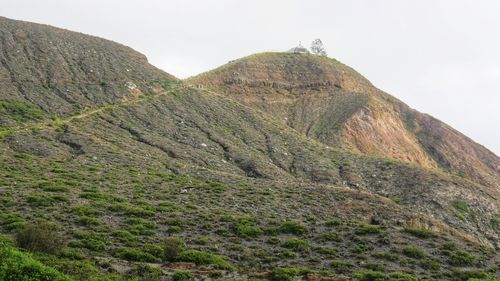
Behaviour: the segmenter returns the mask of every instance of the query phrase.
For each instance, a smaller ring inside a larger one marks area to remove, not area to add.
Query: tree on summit
[[[312,53],[318,55],[323,56],[327,56],[327,54],[325,50],[322,42],[320,38],[313,40],[311,44],[311,48],[310,48]]]

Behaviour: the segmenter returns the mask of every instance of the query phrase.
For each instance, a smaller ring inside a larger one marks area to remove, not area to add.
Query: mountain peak
[[[350,67],[332,58],[307,53],[287,52],[266,52],[252,55],[232,61],[211,71],[189,79],[188,82],[224,94],[244,104],[258,109],[307,136],[318,140],[328,145],[344,148],[359,153],[390,158],[405,162],[417,164],[426,168],[441,168],[459,174],[488,185],[499,186],[498,182],[500,159],[491,152],[450,127],[431,117],[415,111],[402,102],[373,86],[366,78]]]
[[[353,92],[370,92],[373,88],[372,84],[365,78],[353,69],[332,58],[301,52],[266,52],[252,55],[232,61],[225,65],[191,79],[192,83],[210,84],[214,86],[225,84],[238,84],[253,87],[261,85],[266,87],[266,85],[278,90],[283,89],[293,92],[319,88],[339,88]],[[209,81],[204,77],[210,77]]]

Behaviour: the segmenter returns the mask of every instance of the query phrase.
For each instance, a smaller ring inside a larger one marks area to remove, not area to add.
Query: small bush
[[[457,247],[455,243],[453,242],[447,242],[443,244],[441,248],[446,251],[451,251],[457,249]]]
[[[331,231],[323,233],[317,238],[321,241],[330,241],[341,242],[343,239],[341,235],[337,232],[333,231]]]
[[[409,257],[417,259],[420,259],[425,257],[425,252],[421,249],[415,246],[408,246],[410,247],[405,247],[402,252],[403,252],[403,254]]]
[[[427,258],[422,261],[421,260],[420,266],[425,269],[429,270],[433,270],[435,271],[439,270],[441,266],[439,260],[438,260],[431,258]]]
[[[363,265],[363,267],[364,267],[371,270],[376,271],[384,271],[385,269],[385,268],[384,264],[376,263],[371,263],[371,262]]]
[[[449,262],[451,265],[460,266],[465,266],[474,265],[476,262],[476,257],[471,255],[467,252],[463,250],[458,250],[456,251],[451,253],[449,257]]]
[[[469,212],[469,207],[467,203],[465,201],[461,200],[456,200],[452,202],[452,206],[458,211],[462,213],[466,213]]]
[[[30,193],[26,198],[27,202],[31,205],[37,207],[46,207],[50,206],[54,204],[56,200],[53,198],[41,193]]]
[[[250,219],[241,219],[235,224],[234,228],[235,232],[238,236],[247,237],[256,237],[262,234],[262,230],[257,226],[256,226],[254,221]]]
[[[284,222],[280,227],[279,230],[281,233],[290,234],[301,235],[306,234],[308,230],[306,226],[300,223],[292,221],[286,221],[288,222]]]
[[[298,276],[304,275],[311,272],[311,270],[300,268],[276,268],[272,271],[271,276],[271,280],[276,281],[292,281]]]
[[[35,260],[28,255],[17,250],[0,242],[0,280],[38,281],[72,281],[72,279],[53,269]]]
[[[169,237],[164,240],[163,245],[163,259],[166,261],[174,261],[179,253],[181,253],[184,249],[184,243],[181,238],[175,237]]]
[[[128,275],[133,276],[139,276],[141,281],[155,281],[160,280],[161,276],[163,275],[163,271],[162,269],[158,267],[154,267],[147,264],[141,263],[139,263],[134,266],[128,273]]]
[[[380,226],[376,225],[362,224],[356,229],[355,233],[359,235],[373,234],[377,234],[381,232]]]
[[[435,237],[436,235],[433,231],[425,229],[419,228],[414,228],[408,227],[404,229],[405,232],[417,237],[426,239],[428,238]]]
[[[301,239],[297,238],[291,238],[287,240],[281,245],[285,248],[291,249],[295,251],[304,251],[308,249],[309,245],[308,241],[306,240]]]
[[[325,226],[330,227],[338,226],[342,225],[342,221],[338,220],[330,220],[325,222]]]
[[[187,271],[175,271],[172,276],[172,280],[175,281],[183,281],[190,280],[193,276],[193,274],[191,272]]]
[[[46,223],[37,223],[35,224],[27,224],[17,232],[16,239],[19,247],[23,248],[31,252],[42,252],[50,254],[59,254],[64,247],[65,241],[61,235],[56,231],[54,226],[50,224]]]
[[[331,263],[331,265],[335,270],[338,273],[345,273],[349,271],[350,269],[354,267],[354,263],[352,261],[344,260],[333,260]]]
[[[121,258],[129,261],[146,262],[152,262],[156,260],[156,258],[152,255],[143,251],[132,248],[121,248],[117,250],[116,249],[115,255]]]
[[[195,250],[186,250],[177,255],[176,260],[186,262],[192,262],[198,265],[203,264],[210,264],[216,266],[217,268],[229,270],[233,271],[235,270],[234,266],[223,258],[217,255],[206,252]]]
[[[388,274],[389,280],[393,280],[412,281],[418,281],[419,279],[415,276],[411,274],[399,272],[393,272]]]
[[[475,278],[480,280],[496,280],[492,278],[488,279],[489,275],[485,272],[481,270],[462,270],[456,269],[452,271],[452,274],[456,281],[457,280],[466,280],[470,281],[470,279],[474,279]]]
[[[336,248],[330,247],[319,247],[314,249],[317,253],[329,256],[335,256],[337,253],[338,252]]]

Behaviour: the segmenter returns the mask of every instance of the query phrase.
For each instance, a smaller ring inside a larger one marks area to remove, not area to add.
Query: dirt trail
[[[112,104],[110,104],[87,111],[62,119],[57,118],[54,120],[46,120],[38,123],[30,124],[22,126],[14,127],[7,128],[3,130],[0,130],[0,138],[11,134],[16,132],[20,132],[27,131],[33,129],[41,129],[49,127],[55,125],[61,125],[69,123],[75,120],[85,118],[92,115],[99,113],[107,109],[115,108],[120,106],[129,105],[143,101],[147,100],[146,96],[142,95],[132,99],[123,101],[123,102]],[[176,90],[183,88],[190,87],[190,86],[183,84],[174,86],[170,89],[152,96],[150,97],[156,97],[164,95],[170,94]]]

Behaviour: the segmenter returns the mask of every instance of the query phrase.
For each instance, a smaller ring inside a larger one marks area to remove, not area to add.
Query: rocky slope
[[[118,91],[94,91],[95,98],[73,91],[71,99],[80,100],[90,109],[59,112],[43,106],[43,99],[26,99],[12,91],[0,91],[0,117],[3,121],[0,133],[0,231],[12,238],[34,223],[44,223],[54,230],[53,237],[61,236],[62,252],[35,251],[31,256],[16,251],[8,238],[0,237],[0,277],[20,273],[12,264],[32,264],[31,270],[43,271],[49,266],[77,280],[126,280],[137,277],[143,280],[169,280],[191,273],[195,279],[217,278],[289,280],[302,277],[312,280],[374,280],[429,280],[466,280],[471,277],[488,278],[499,274],[496,266],[500,207],[498,190],[440,170],[355,152],[355,144],[346,140],[344,127],[363,107],[368,109],[377,93],[367,80],[341,64],[328,72],[330,82],[321,82],[303,70],[311,67],[307,57],[292,71],[275,75],[276,69],[268,70],[280,86],[273,86],[290,100],[276,98],[275,103],[264,102],[266,95],[249,91],[254,88],[273,89],[267,82],[249,82],[255,85],[239,93],[253,108],[235,100],[221,87],[222,94],[190,86],[150,66],[141,58],[134,73],[106,76],[104,83],[117,86]],[[103,51],[113,53],[125,49],[121,63],[129,63],[142,56],[120,45],[92,37],[46,26],[6,20],[9,26],[26,27],[27,34],[43,29],[49,39],[65,33],[57,45],[62,53],[74,38],[97,49],[86,57],[90,68],[112,73],[122,64],[102,63],[95,42],[104,42]],[[35,64],[20,64],[0,86],[11,90],[17,86],[42,87],[44,79],[24,79]],[[334,93],[318,90],[313,97],[302,96],[303,102],[295,103],[289,77],[305,77],[312,82],[297,88],[333,89]],[[316,115],[311,115],[311,107],[323,105],[320,96],[332,105],[344,104],[334,110],[320,109]],[[409,142],[418,137],[418,127],[404,123],[404,128],[411,127],[401,141]],[[167,241],[182,241],[179,252],[173,253]],[[65,61],[76,62],[81,58],[79,53],[68,52]],[[433,121],[417,115],[414,122],[431,126]],[[66,73],[70,81],[80,81],[79,71]],[[57,93],[57,84],[49,84],[46,95]],[[398,103],[393,117],[409,109]],[[131,81],[141,90],[119,88]],[[41,50],[51,60],[59,54],[47,52],[44,46]],[[31,41],[22,41],[28,46],[39,44],[37,36]],[[53,103],[67,104],[55,94]],[[362,129],[365,118],[359,118],[357,126]],[[0,33],[2,42],[9,37],[9,33]],[[11,49],[4,57],[13,57]],[[431,146],[439,151],[447,147]],[[50,276],[60,276],[51,269]],[[335,125],[326,121],[339,120]]]
[[[0,87],[2,91],[2,99],[13,100],[17,103],[2,105],[13,115],[20,106],[26,110],[39,112],[34,118],[39,119],[71,115],[88,109],[126,99],[139,94],[153,92],[162,83],[176,78],[148,64],[146,57],[128,47],[103,39],[44,25],[12,20],[0,16]],[[0,126],[11,126],[20,120],[4,115],[0,118]]]
[[[390,158],[409,163],[414,163],[427,168],[440,168],[453,173],[462,175],[476,182],[490,186],[497,190],[500,185],[500,158],[485,148],[443,123],[427,115],[419,113],[393,97],[377,89],[366,79],[352,69],[331,58],[298,53],[263,53],[233,61],[219,68],[189,79],[189,83],[222,93],[243,103],[268,113],[279,121],[310,137],[332,146],[341,147],[366,154]]]

